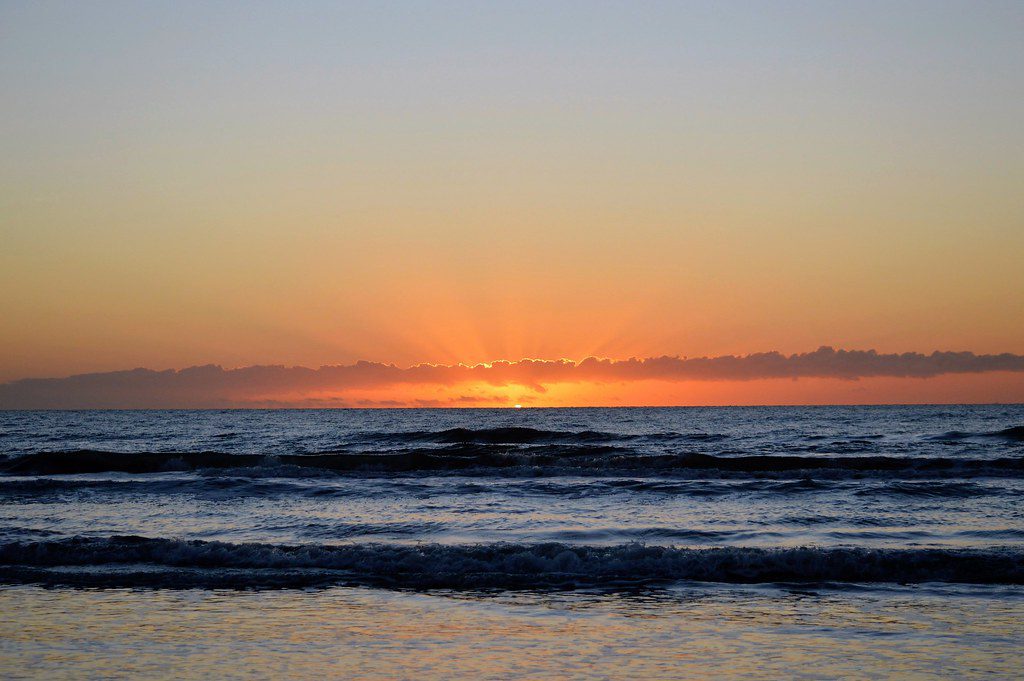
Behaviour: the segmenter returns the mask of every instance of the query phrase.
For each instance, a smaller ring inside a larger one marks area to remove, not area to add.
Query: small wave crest
[[[607,442],[631,439],[630,436],[592,430],[578,431],[564,431],[523,427],[509,427],[475,428],[456,427],[437,431],[419,431],[367,433],[364,437],[374,442],[386,441],[393,442],[451,444],[517,444]]]
[[[347,584],[409,588],[519,588],[635,585],[686,581],[744,583],[805,582],[856,582],[1024,584],[1024,552],[1014,549],[905,549],[833,548],[724,548],[690,549],[632,544],[613,546],[584,546],[563,544],[403,545],[377,544],[333,545],[297,545],[245,544],[118,536],[106,538],[78,538],[0,544],[0,580],[10,583],[39,582],[59,584],[87,584],[99,578],[104,585],[221,586],[227,577],[236,587]]]
[[[458,427],[435,431],[378,432],[366,433],[354,439],[353,444],[378,444],[382,442],[398,443],[451,445],[458,444],[524,445],[543,444],[620,444],[639,441],[650,442],[702,442],[711,443],[726,440],[729,436],[722,433],[694,432],[690,433],[662,432],[639,434],[635,433],[629,434],[594,430],[568,431],[515,426],[511,427],[476,428]]]
[[[1014,440],[1024,441],[1024,426],[1015,426],[991,433],[988,435]]]
[[[1012,441],[1024,441],[1024,426],[1013,426],[1001,430],[984,432],[969,432],[956,430],[943,433],[932,437],[931,439],[938,441],[954,442],[979,438],[997,438]]]
[[[900,480],[877,486],[867,486],[853,492],[855,496],[897,496],[947,498],[965,498],[998,494],[1003,490],[995,489],[964,481],[953,482],[945,481],[904,481]]]
[[[205,470],[229,470],[236,475],[258,476],[264,474],[287,477],[315,472],[358,473],[446,472],[493,474],[498,470],[543,475],[577,474],[582,475],[614,474],[618,472],[680,474],[696,470],[704,476],[770,475],[806,472],[821,477],[859,476],[891,473],[911,477],[966,477],[973,476],[1018,477],[1024,475],[1024,458],[966,459],[930,457],[874,456],[817,456],[761,455],[720,456],[695,453],[673,454],[645,454],[613,447],[577,445],[556,445],[517,449],[483,445],[460,445],[442,449],[414,449],[380,453],[335,453],[280,455],[232,454],[217,452],[186,452],[180,453],[77,451],[41,452],[7,457],[0,465],[2,473],[20,475],[50,475],[116,472],[134,474]]]

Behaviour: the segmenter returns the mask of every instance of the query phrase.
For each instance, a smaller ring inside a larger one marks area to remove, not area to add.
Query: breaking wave
[[[342,546],[245,544],[117,536],[108,538],[76,538],[0,544],[0,580],[9,583],[35,583],[76,585],[246,588],[349,584],[403,588],[491,589],[608,587],[689,581],[739,583],[941,583],[1024,584],[1024,552],[1018,549],[882,549],[838,547],[688,549],[634,544],[614,546],[582,546],[557,543],[536,544],[422,545],[355,544]]]
[[[932,437],[933,440],[953,442],[978,438],[995,438],[1013,441],[1024,441],[1024,426],[1014,426],[996,431],[982,432],[949,431]]]
[[[697,453],[669,454],[645,454],[614,447],[577,445],[557,445],[512,449],[489,445],[455,445],[448,448],[412,449],[381,453],[357,453],[333,452],[318,454],[268,455],[215,452],[115,452],[90,450],[41,452],[7,457],[0,461],[0,471],[7,474],[51,475],[114,472],[140,474],[176,471],[229,470],[238,475],[307,475],[316,471],[342,473],[462,472],[492,474],[499,469],[514,472],[516,468],[534,475],[573,473],[587,475],[613,474],[620,472],[677,473],[700,471],[702,475],[791,474],[804,471],[820,475],[851,476],[888,472],[913,477],[973,476],[1024,477],[1024,456],[983,459],[889,456],[822,456],[754,455],[722,456]]]

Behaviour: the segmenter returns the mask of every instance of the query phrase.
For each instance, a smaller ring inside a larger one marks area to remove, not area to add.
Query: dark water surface
[[[0,412],[0,598],[4,612],[25,612],[4,627],[6,675],[54,673],[53,660],[68,659],[98,675],[119,673],[115,660],[146,654],[157,670],[185,651],[197,657],[194,675],[212,674],[240,643],[215,623],[225,616],[244,622],[255,607],[267,616],[247,623],[273,639],[292,626],[292,635],[314,637],[300,668],[315,676],[313,660],[345,642],[349,661],[376,658],[357,632],[380,638],[380,657],[432,646],[439,635],[402,621],[405,617],[462,623],[448,646],[490,649],[495,667],[435,664],[436,674],[535,675],[542,667],[513,668],[509,662],[544,650],[570,664],[559,637],[575,636],[607,657],[613,641],[629,640],[636,673],[672,676],[673,670],[714,671],[715,651],[734,660],[720,673],[784,673],[807,656],[822,656],[841,639],[867,676],[893,671],[966,674],[1006,670],[1023,661],[1017,647],[1024,626],[1024,405],[969,406],[626,409]],[[108,627],[121,611],[157,627],[174,612],[201,620],[205,636],[176,647]],[[58,610],[76,621],[98,616],[85,649],[55,631]],[[342,610],[351,625],[325,642],[305,629]],[[262,648],[268,670],[301,653],[283,645]],[[391,675],[422,675],[430,670],[394,658]],[[631,667],[609,658],[602,662],[613,674],[628,674]],[[682,640],[703,655],[703,668],[679,646]],[[363,622],[360,607],[378,612],[376,623]],[[358,667],[327,666],[338,674],[358,675]],[[832,674],[857,673],[833,659]],[[97,649],[113,655],[104,671]],[[956,622],[958,635],[942,630],[945,622]]]

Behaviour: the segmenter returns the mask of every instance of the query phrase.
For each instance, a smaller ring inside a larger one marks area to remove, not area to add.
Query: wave
[[[567,431],[514,426],[509,427],[474,428],[457,427],[434,431],[423,430],[409,431],[387,431],[367,432],[354,436],[347,444],[352,445],[367,444],[378,445],[382,443],[407,444],[438,444],[442,445],[465,444],[519,445],[542,444],[571,444],[625,442],[639,436],[591,430],[575,431]]]
[[[447,444],[513,444],[607,442],[628,439],[628,436],[611,433],[589,430],[576,432],[538,429],[527,427],[466,428],[459,427],[437,431],[427,431],[391,434],[390,438],[395,440],[426,441]]]
[[[999,437],[1007,439],[1024,441],[1024,426],[1016,426],[1014,427],[1010,427],[1002,430],[989,433],[990,436]]]
[[[0,503],[14,501],[36,503],[73,500],[82,495],[113,500],[129,497],[183,495],[193,499],[211,501],[246,498],[368,499],[386,497],[397,499],[494,495],[511,498],[589,499],[620,496],[683,497],[706,499],[729,497],[791,497],[839,492],[859,497],[959,499],[985,497],[1021,498],[1024,493],[1020,481],[1003,477],[983,480],[889,479],[810,478],[740,477],[711,479],[707,476],[690,478],[572,477],[567,479],[541,476],[426,478],[419,476],[344,477],[339,475],[290,477],[189,473],[183,474],[102,478],[72,476],[0,477]]]
[[[170,478],[163,476],[134,478],[106,479],[44,477],[30,478],[23,477],[9,478],[0,477],[0,499],[22,498],[38,501],[44,500],[48,496],[61,496],[79,493],[126,495],[148,495],[183,494],[199,498],[221,498],[291,496],[326,497],[368,496],[380,493],[379,489],[363,490],[350,486],[344,488],[332,485],[323,485],[300,479],[285,479],[211,476]]]
[[[458,427],[435,431],[380,432],[367,433],[357,440],[377,443],[382,441],[389,442],[432,443],[443,444],[566,444],[627,442],[640,440],[654,442],[688,441],[695,442],[718,442],[729,438],[727,434],[698,432],[688,433],[664,432],[659,433],[629,434],[591,430],[571,431],[517,427],[472,428]]]
[[[490,446],[474,445],[438,449],[415,449],[381,453],[333,453],[280,455],[232,454],[221,452],[115,452],[88,450],[45,452],[8,456],[0,465],[0,472],[17,475],[48,475],[116,472],[138,474],[178,471],[230,470],[237,475],[305,476],[314,471],[344,473],[454,472],[492,474],[498,469],[535,475],[580,474],[590,475],[623,472],[671,474],[698,471],[703,475],[742,475],[803,474],[821,476],[859,476],[867,474],[890,473],[914,477],[973,476],[1024,477],[1024,457],[980,459],[886,456],[818,456],[762,455],[719,456],[696,453],[674,454],[645,454],[602,446],[543,446],[519,451]]]
[[[1006,490],[994,489],[969,482],[921,481],[895,481],[881,486],[866,486],[853,492],[854,496],[898,496],[948,498],[965,498],[991,495],[1005,493]]]
[[[925,583],[1024,584],[1024,552],[1019,549],[951,549],[791,548],[678,548],[630,544],[614,546],[583,546],[562,544],[404,545],[375,544],[335,545],[298,545],[246,544],[121,536],[105,538],[76,538],[0,544],[0,581],[7,583],[33,583],[112,586],[207,587],[300,586],[342,584],[404,588],[489,589],[609,587],[620,585],[651,585],[686,581],[740,583],[872,583]]]
[[[931,439],[939,441],[948,441],[952,442],[977,438],[996,438],[1013,441],[1024,441],[1024,426],[1014,426],[995,431],[981,432],[949,431],[932,437]]]

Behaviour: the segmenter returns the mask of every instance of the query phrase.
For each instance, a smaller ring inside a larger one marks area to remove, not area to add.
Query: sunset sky
[[[214,364],[227,370],[254,365],[467,364],[521,359],[570,360],[811,353],[821,346],[883,353],[963,351],[979,356],[1024,352],[1024,2],[632,2],[561,3],[264,3],[0,2],[0,382],[145,368],[158,371]],[[1006,364],[845,375],[830,364],[818,373],[715,375],[552,374],[537,383],[522,366],[504,377],[302,385],[290,383],[209,396],[208,405],[324,404],[328,406],[804,403],[1024,401],[1024,365],[1012,358]],[[116,399],[85,392],[72,406],[195,406],[202,400],[158,383]],[[15,384],[0,388],[0,406],[34,405]]]

